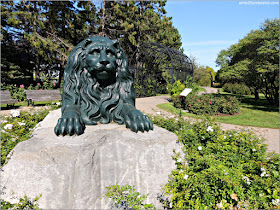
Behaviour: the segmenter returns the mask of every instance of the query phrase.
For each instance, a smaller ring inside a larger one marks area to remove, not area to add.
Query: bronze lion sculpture
[[[90,37],[78,44],[71,52],[68,59],[64,74],[64,80],[62,98],[62,115],[57,124],[54,130],[56,135],[71,135],[75,134],[79,135],[83,133],[85,125],[95,125],[99,122],[105,124],[113,121],[119,124],[126,124],[126,127],[135,132],[141,131],[141,132],[153,130],[153,125],[149,117],[145,115],[135,108],[135,93],[133,83],[133,75],[128,66],[128,61],[125,54],[117,40],[111,40],[106,37]]]

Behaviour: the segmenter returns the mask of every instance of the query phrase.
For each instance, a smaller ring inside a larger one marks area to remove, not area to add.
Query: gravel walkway
[[[280,136],[279,129],[262,128],[256,127],[246,126],[242,126],[230,124],[220,123],[221,127],[225,130],[229,130],[233,129],[240,130],[251,130],[256,133],[256,134],[265,138],[266,140],[265,142],[268,146],[268,151],[274,151],[278,153],[280,153],[279,148],[280,143],[279,138]],[[136,101],[136,108],[147,114],[158,114],[160,113],[169,116],[173,115],[169,113],[156,107],[158,104],[167,103],[168,101],[168,96],[155,96],[153,97],[141,98],[137,98]],[[208,91],[213,91],[212,89],[208,87],[205,88],[207,93],[213,93]]]

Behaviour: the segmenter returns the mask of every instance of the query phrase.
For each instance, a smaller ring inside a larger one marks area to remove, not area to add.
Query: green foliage
[[[108,190],[105,192],[105,196],[112,199],[114,203],[115,207],[120,208],[129,209],[127,208],[138,209],[155,209],[154,205],[152,204],[144,204],[144,201],[147,199],[148,195],[142,195],[138,192],[135,191],[135,187],[133,186],[127,185],[121,186],[117,184],[115,185],[111,185],[105,188]]]
[[[278,32],[280,20],[278,19],[273,20],[266,20],[258,30],[253,30],[236,44],[232,45],[228,50],[222,50],[218,56],[216,62],[221,68],[217,73],[217,81],[223,84],[228,83],[245,83],[255,95],[255,99],[259,99],[259,93],[263,93],[268,101],[272,104],[279,104],[279,36]]]
[[[33,199],[32,200],[30,199],[26,196],[23,197],[25,198],[20,198],[18,202],[16,203],[12,203],[5,201],[1,200],[1,209],[40,209],[37,203],[41,196],[41,195],[38,197],[36,197]]]
[[[185,89],[185,85],[184,84],[180,84],[182,83],[178,80],[176,81],[175,81],[172,87],[171,94],[172,95],[179,96],[180,93]]]
[[[240,132],[234,130],[224,131],[216,124],[208,120],[200,121],[192,124],[181,119],[177,121],[166,117],[156,116],[150,117],[154,123],[168,130],[177,134],[182,145],[182,154],[175,152],[173,158],[176,162],[176,167],[170,175],[170,179],[164,188],[166,194],[171,196],[171,200],[164,203],[165,207],[175,209],[231,209],[235,208],[242,209],[271,209],[280,207],[279,192],[279,154],[272,153],[266,154],[266,145],[263,144],[264,139],[258,137],[253,133],[244,131]]]
[[[207,94],[203,95],[189,95],[185,98],[177,96],[172,96],[172,100],[175,108],[182,108],[188,111],[188,112],[200,115],[208,114],[206,115],[212,115],[220,113],[228,114],[232,114],[240,112],[240,104],[236,97],[228,96],[223,96],[219,94]]]
[[[216,80],[215,79],[215,74],[214,69],[208,66],[199,66],[195,68],[194,71],[193,79],[195,83],[196,83],[200,86],[211,86],[211,75],[212,77],[212,81]]]
[[[249,88],[249,87],[242,83],[241,84],[237,83],[227,83],[223,85],[223,91],[226,92],[235,94],[244,95],[250,95],[251,93],[250,89]]]
[[[6,85],[3,83],[1,83],[1,90],[9,90],[11,95],[11,98],[16,99],[19,101],[25,101],[26,99],[26,95],[24,91],[24,86],[23,84],[19,85],[19,86],[15,84],[13,85]]]
[[[49,113],[49,109],[44,109],[37,112],[32,112],[20,111],[19,116],[13,117],[12,115],[6,116],[1,119],[1,165],[5,164],[6,163],[8,159],[7,157],[10,152],[18,143],[26,140],[29,139],[32,133],[34,128],[38,123],[39,122],[44,119],[47,114]],[[52,108],[56,108],[59,106],[53,105]],[[10,125],[11,129],[9,129],[7,125]]]
[[[9,84],[22,83],[26,86],[33,83],[33,85],[40,81],[42,76],[49,77],[54,73],[59,72],[59,84],[61,84],[63,73],[69,54],[73,48],[84,39],[90,36],[100,35],[119,40],[129,60],[136,49],[143,44],[150,42],[157,42],[174,49],[179,50],[182,44],[180,35],[178,31],[173,25],[171,17],[167,17],[165,9],[166,0],[162,1],[103,1],[96,3],[88,1],[1,1],[1,35],[2,61],[1,65],[2,73],[2,82]],[[159,92],[166,92],[166,83],[156,86]],[[149,88],[149,93],[153,88]],[[160,83],[157,80],[155,84]]]

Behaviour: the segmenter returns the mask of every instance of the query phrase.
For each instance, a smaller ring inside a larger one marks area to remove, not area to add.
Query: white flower
[[[12,129],[13,128],[13,124],[6,124],[4,127],[4,129]]]
[[[276,206],[280,206],[280,199],[272,199],[272,204]]]
[[[212,127],[210,126],[208,126],[206,130],[208,132],[213,132],[214,131]]]
[[[198,150],[202,150],[202,146],[198,146]]]
[[[53,106],[55,103],[56,102],[52,102]]]
[[[265,172],[265,169],[263,168],[259,169],[264,172]]]
[[[231,133],[229,136],[230,137],[232,137]]]
[[[9,121],[6,120],[4,120],[0,123],[7,123]]]
[[[180,158],[176,161],[181,162],[183,160]]]
[[[254,148],[251,150],[254,152],[257,150]]]
[[[11,112],[9,113],[11,113],[13,117],[17,117],[20,116],[20,111],[18,110],[11,110]]]
[[[221,201],[220,203],[216,204],[216,207],[219,208],[223,208],[223,205]]]
[[[156,113],[159,115],[162,113],[158,112]]]
[[[57,102],[56,105],[58,106],[62,103],[59,102]]]
[[[250,184],[251,183],[249,178],[247,176],[243,176],[243,178],[247,183],[249,186]]]
[[[26,125],[26,123],[18,122],[19,125],[22,126]]]
[[[203,136],[200,138],[203,140],[205,140],[205,137]]]
[[[224,175],[228,175],[228,172],[225,172]]]
[[[21,201],[17,198],[19,197],[14,196],[10,196],[12,197],[7,198],[7,201],[11,203],[11,204],[15,204],[20,202]]]
[[[225,139],[228,137],[224,136],[224,140]]]
[[[187,180],[189,176],[188,175],[184,175],[184,179]]]

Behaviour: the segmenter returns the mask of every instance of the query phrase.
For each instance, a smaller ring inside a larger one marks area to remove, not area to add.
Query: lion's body
[[[64,79],[62,99],[63,104],[62,109],[62,115],[55,129],[55,133],[64,135],[68,133],[71,134],[75,133],[80,134],[80,128],[83,124],[94,125],[100,122],[104,124],[113,121],[119,124],[125,124],[136,132],[140,129],[142,131],[152,129],[152,124],[148,118],[135,108],[135,94],[133,84],[133,76],[128,67],[128,62],[125,54],[119,45],[118,41],[113,41],[104,37],[92,37],[83,41],[79,44],[71,51],[64,74]]]
[[[121,51],[122,66],[117,66],[117,77],[113,78],[112,82],[113,83],[105,87],[101,86],[96,77],[87,70],[97,64],[93,63],[91,67],[84,65],[87,51],[82,44],[77,45],[71,53],[64,76],[65,82],[64,80],[63,105],[70,104],[68,103],[79,105],[81,110],[81,116],[85,123],[90,125],[95,124],[99,121],[102,123],[108,123],[112,120],[120,124],[125,123],[121,113],[124,100],[134,106],[134,101],[133,78],[128,69],[127,63],[128,63],[124,53]],[[90,39],[94,43],[96,36]],[[72,69],[73,64],[78,68]],[[64,110],[64,105],[62,109],[62,113]],[[113,45],[112,40],[110,45]],[[102,37],[104,40],[107,38]],[[90,45],[86,46],[90,48]],[[71,59],[71,54],[73,58]]]

